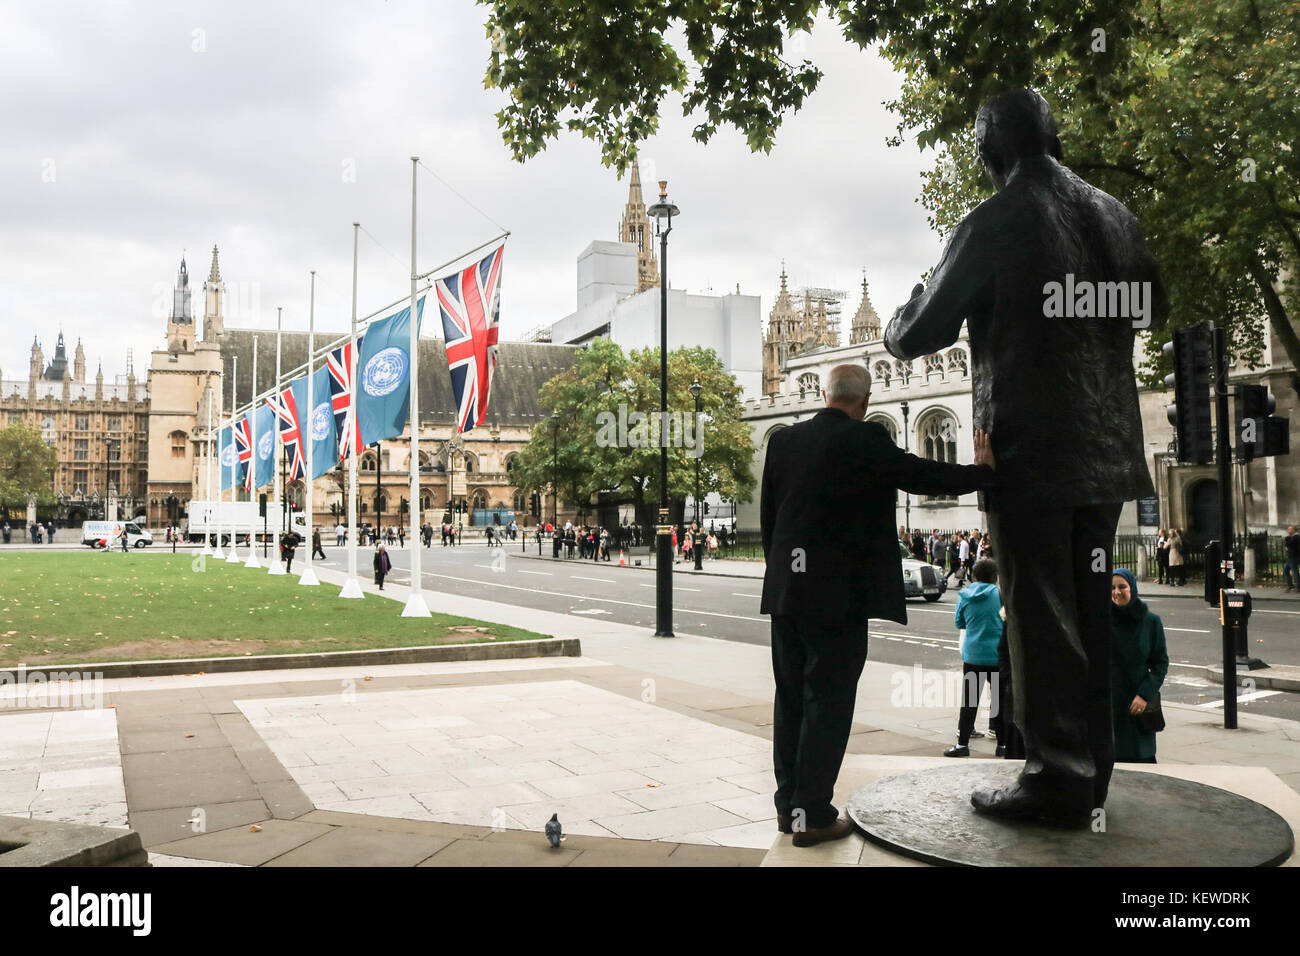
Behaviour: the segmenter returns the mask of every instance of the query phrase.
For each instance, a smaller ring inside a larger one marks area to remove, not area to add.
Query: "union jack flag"
[[[301,431],[296,403],[291,388],[285,387],[280,393],[279,400],[272,403],[278,419],[281,440],[289,463],[288,480],[297,480],[305,474],[306,468],[305,452],[301,440]]]
[[[463,433],[485,422],[491,384],[497,359],[500,279],[504,245],[480,261],[437,281],[435,286],[443,324],[449,369],[458,410],[458,431]]]
[[[358,334],[355,355],[350,342],[328,354],[327,365],[329,371],[331,395],[337,433],[340,461],[345,460],[351,453],[353,448],[361,447],[359,417],[355,414],[353,378],[355,356],[360,354],[363,336]]]
[[[242,482],[246,490],[251,490],[253,486],[254,470],[252,466],[252,446],[250,418],[246,415],[234,425],[239,473],[242,473]]]

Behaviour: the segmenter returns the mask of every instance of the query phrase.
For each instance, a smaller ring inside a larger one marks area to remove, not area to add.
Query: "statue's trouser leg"
[[[1024,508],[989,514],[1003,602],[1006,607],[1016,724],[1024,737],[1026,756],[1022,785],[1080,803],[1103,805],[1114,761],[1109,692],[1110,640],[1109,594],[1112,550],[1121,504],[1104,504],[1065,509]]]

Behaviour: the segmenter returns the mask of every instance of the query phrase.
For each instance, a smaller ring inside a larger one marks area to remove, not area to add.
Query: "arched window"
[[[927,377],[933,372],[937,372],[941,374],[944,372],[944,357],[936,353],[924,356],[924,363],[925,373]]]
[[[889,362],[884,360],[876,362],[873,374],[874,379],[883,389],[889,387],[892,375],[892,368]]]
[[[420,496],[420,504],[421,510],[427,510],[431,508],[431,496],[430,492],[426,490],[422,490]]]
[[[882,414],[876,414],[868,417],[866,421],[877,423],[883,426],[889,434],[891,440],[898,445],[898,431],[897,426],[893,419],[886,415]]]
[[[952,416],[944,411],[940,410],[924,415],[918,423],[918,449],[922,457],[934,461],[950,463],[957,463],[957,426]],[[934,501],[942,501],[957,500],[955,495],[928,496],[925,500]]]
[[[966,353],[963,349],[957,348],[953,348],[947,354],[947,366],[949,371],[956,371],[963,375],[968,374],[968,362]]]
[[[482,510],[487,508],[487,496],[485,490],[479,489],[473,493],[471,508],[474,510]]]
[[[470,453],[466,452],[464,454],[464,464],[466,473],[472,473],[476,471],[478,463],[476,457]]]
[[[798,380],[798,384],[801,391],[807,391],[816,394],[820,392],[820,383],[818,374],[812,372],[808,372],[800,376]]]
[[[912,364],[910,360],[897,359],[895,363],[895,371],[900,379],[900,384],[906,385],[912,373]]]
[[[374,452],[365,452],[360,459],[360,470],[366,472],[375,472],[376,460]]]
[[[512,505],[513,509],[516,513],[521,514],[527,510],[527,495],[521,489],[514,492]]]
[[[429,452],[419,452],[419,469],[421,473],[431,473],[434,469],[434,461],[433,457]]]

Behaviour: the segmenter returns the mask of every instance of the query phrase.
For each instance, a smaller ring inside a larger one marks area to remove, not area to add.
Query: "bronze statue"
[[[1161,326],[1169,310],[1163,286],[1136,219],[1117,199],[1091,186],[1061,164],[1061,149],[1050,107],[1039,94],[1020,88],[998,94],[979,110],[975,129],[980,158],[997,191],[957,225],[926,288],[919,284],[889,323],[884,341],[891,355],[910,360],[954,343],[964,320],[968,326],[972,364],[974,428],[989,432],[998,466],[998,486],[980,495],[997,548],[1012,664],[1015,723],[1023,733],[1027,762],[1016,784],[1000,790],[978,789],[970,797],[977,812],[1067,826],[1084,825],[1104,802],[1114,761],[1109,694],[1109,593],[1113,539],[1123,501],[1154,494],[1146,463],[1132,357],[1135,329]]]

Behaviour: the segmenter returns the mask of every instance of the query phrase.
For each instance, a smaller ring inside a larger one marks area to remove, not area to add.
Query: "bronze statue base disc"
[[[1280,815],[1260,803],[1222,789],[1161,774],[1115,770],[1103,815],[1097,814],[1088,828],[1072,830],[1031,823],[1003,820],[976,813],[970,802],[970,791],[982,787],[1003,787],[1015,782],[1023,762],[980,760],[907,772],[881,779],[852,794],[846,812],[870,841],[903,855],[937,865],[988,866],[1246,867],[1279,865],[1291,855],[1295,843],[1291,829]]]

